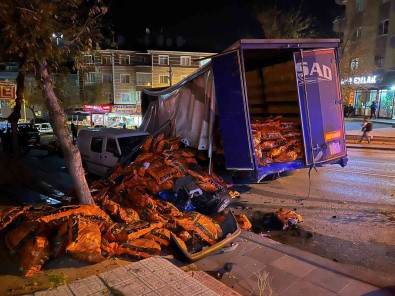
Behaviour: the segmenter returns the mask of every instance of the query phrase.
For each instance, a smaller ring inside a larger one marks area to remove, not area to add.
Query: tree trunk
[[[11,124],[12,138],[12,148],[13,154],[15,158],[19,158],[20,154],[18,136],[18,122],[21,117],[21,108],[24,98],[24,80],[25,76],[23,72],[19,70],[18,75],[16,80],[17,84],[17,88],[16,95],[15,105],[12,112],[7,119]]]
[[[48,72],[48,65],[46,61],[44,61],[35,63],[35,77],[38,84],[42,91],[49,114],[49,119],[63,152],[66,165],[73,181],[80,204],[94,204],[85,176],[80,154],[78,148],[73,145],[67,126],[67,120],[63,109],[59,103],[59,101],[53,89],[53,82]]]

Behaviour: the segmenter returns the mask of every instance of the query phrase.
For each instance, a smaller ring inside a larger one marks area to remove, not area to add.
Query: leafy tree
[[[59,72],[62,67],[72,62],[76,68],[81,67],[81,52],[87,52],[102,41],[102,33],[104,18],[108,8],[102,0],[1,0],[0,5],[0,24],[2,40],[0,47],[0,55],[3,60],[19,61],[20,67],[17,82],[17,97],[12,119],[19,119],[21,105],[23,101],[23,87],[24,75],[29,71],[33,71],[38,85],[41,89],[50,118],[50,122],[62,148],[66,164],[72,178],[80,203],[87,204],[94,204],[84,173],[79,151],[72,143],[67,126],[67,119],[63,109],[54,91],[54,83],[50,75],[51,72]]]
[[[303,0],[298,7],[289,6],[291,8],[279,7],[277,1],[273,0],[267,0],[265,1],[260,1],[256,6],[256,16],[259,23],[261,23],[265,38],[270,39],[292,39],[309,38],[317,36],[314,27],[314,20],[312,17],[304,15],[302,12],[302,8]]]

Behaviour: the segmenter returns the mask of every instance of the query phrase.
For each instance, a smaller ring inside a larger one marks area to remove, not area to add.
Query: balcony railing
[[[336,3],[339,5],[346,5],[347,1],[348,0],[335,0],[335,4]]]

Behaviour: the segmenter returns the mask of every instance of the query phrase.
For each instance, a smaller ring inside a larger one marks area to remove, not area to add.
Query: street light
[[[59,39],[62,39],[63,38],[63,34],[56,34],[54,33],[53,32],[52,37],[56,39],[56,44],[59,45]]]

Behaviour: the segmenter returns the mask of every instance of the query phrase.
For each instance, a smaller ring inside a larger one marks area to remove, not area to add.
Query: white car
[[[53,132],[53,131],[52,127],[50,123],[39,123],[35,124],[35,126],[40,133],[41,134],[52,134]]]
[[[103,177],[107,176],[121,159],[125,161],[130,161],[137,155],[142,144],[149,133],[142,131],[112,128],[87,128],[89,129],[84,129],[79,132],[76,143],[80,151],[83,164],[87,171],[93,174]]]

